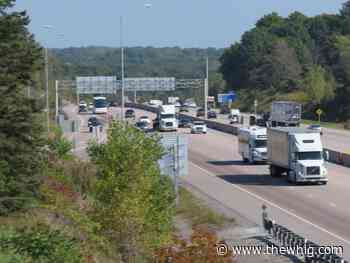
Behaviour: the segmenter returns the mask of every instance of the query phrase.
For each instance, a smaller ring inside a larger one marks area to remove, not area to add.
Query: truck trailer
[[[325,159],[328,159],[328,152],[323,153],[323,148],[319,132],[313,131],[308,129],[296,127],[276,127],[276,128],[267,128],[267,148],[268,162],[270,166],[270,175],[273,177],[277,177],[286,174],[288,181],[296,183],[307,182],[321,183],[325,184],[328,182],[327,175],[327,170],[325,166]]]
[[[296,127],[300,126],[301,118],[302,107],[300,103],[295,102],[291,101],[276,101],[272,103],[271,107],[270,122],[270,126],[275,127],[295,126]]]

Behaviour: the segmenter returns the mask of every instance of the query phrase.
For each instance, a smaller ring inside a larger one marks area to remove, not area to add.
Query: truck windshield
[[[175,115],[173,114],[161,114],[161,118],[166,119],[175,118]]]
[[[322,155],[321,152],[298,152],[297,155],[297,159],[300,160],[320,160],[322,159]]]
[[[263,148],[267,147],[267,140],[255,140],[254,145],[255,148]]]

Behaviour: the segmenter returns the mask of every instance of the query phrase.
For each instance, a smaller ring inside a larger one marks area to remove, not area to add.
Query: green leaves
[[[156,137],[149,136],[131,126],[117,122],[114,122],[108,132],[108,144],[101,145],[91,144],[89,148],[90,155],[99,168],[99,176],[96,187],[95,198],[95,220],[101,224],[102,228],[118,246],[121,253],[127,260],[137,255],[149,256],[152,250],[159,247],[169,241],[174,211],[174,196],[172,188],[172,184],[168,178],[161,175],[158,165],[158,160],[162,157],[163,150]]]
[[[6,229],[2,228],[0,230],[0,256],[2,251],[11,252],[13,260],[18,260],[11,262],[46,263],[56,262],[59,263],[82,263],[83,261],[78,249],[76,242],[72,239],[62,234],[58,231],[51,230],[47,225],[39,225],[34,228],[26,228],[19,230]]]
[[[228,87],[237,89],[241,97],[240,105],[246,110],[251,110],[252,103],[249,99],[251,94],[265,95],[269,93],[269,98],[262,98],[264,105],[260,104],[262,108],[269,108],[271,101],[280,98],[290,98],[305,102],[304,113],[314,115],[314,108],[317,104],[325,110],[325,119],[329,115],[331,119],[345,120],[350,118],[349,98],[350,94],[350,41],[348,35],[350,31],[350,0],[343,5],[339,15],[332,15],[324,14],[313,17],[308,17],[298,12],[294,12],[286,18],[282,18],[276,13],[269,14],[258,20],[256,27],[244,33],[240,42],[233,45],[225,51],[220,60],[221,64],[220,70]]]
[[[332,99],[334,95],[334,91],[335,87],[334,80],[329,76],[327,80],[327,73],[322,67],[317,65],[312,68],[307,74],[304,81],[304,85],[305,91],[308,96],[310,101],[315,105],[320,105],[324,100],[328,100]]]
[[[36,194],[39,182],[43,157],[43,145],[41,125],[39,123],[39,115],[41,112],[35,100],[25,96],[26,87],[33,84],[31,76],[39,69],[39,64],[41,56],[40,49],[27,29],[29,19],[25,13],[14,12],[12,13],[5,13],[3,9],[11,6],[14,1],[0,1],[0,8],[0,95],[2,102],[0,105],[0,159],[3,164],[0,169],[0,189],[0,214],[4,214],[17,209],[21,207]]]

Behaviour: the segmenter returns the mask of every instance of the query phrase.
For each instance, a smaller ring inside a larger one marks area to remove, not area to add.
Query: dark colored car
[[[220,109],[220,114],[229,114],[230,112],[230,108],[226,105],[222,105]]]
[[[125,114],[125,118],[135,118],[135,111],[133,109],[129,109],[127,110],[126,110]]]
[[[215,118],[217,118],[217,115],[215,111],[208,111],[207,116],[208,119]]]
[[[139,121],[137,122],[136,122],[135,126],[142,131],[147,132],[153,131],[152,130],[149,123],[144,121]]]
[[[201,117],[205,116],[205,112],[203,108],[199,108],[197,111],[196,115],[197,117]]]
[[[109,105],[111,107],[117,107],[117,103],[115,102],[110,102]]]
[[[100,127],[101,131],[102,129],[102,124],[98,118],[94,117],[90,117],[88,120],[88,124],[89,132],[92,132],[93,131],[93,127],[101,126]]]
[[[84,105],[79,105],[79,113],[87,112],[87,107]]]
[[[179,127],[182,128],[190,128],[192,123],[190,119],[188,118],[180,118],[178,124]]]

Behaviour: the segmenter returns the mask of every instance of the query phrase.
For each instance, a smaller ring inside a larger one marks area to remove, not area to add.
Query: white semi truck
[[[268,161],[270,165],[270,175],[274,177],[280,176],[285,173],[287,177],[288,181],[296,183],[305,182],[319,182],[325,184],[328,182],[327,175],[327,171],[324,159],[328,159],[328,152],[324,153],[320,134],[319,132],[297,127],[278,127],[274,128],[268,128],[267,133],[267,143]]]
[[[267,162],[267,132],[266,128],[256,127],[251,127],[249,128],[240,128],[238,134],[239,145],[238,150],[241,155],[244,162],[248,162],[252,164],[256,162]]]
[[[176,110],[175,105],[162,105],[158,107],[158,112],[156,121],[157,128],[161,131],[176,131],[178,128],[178,121],[176,117]]]

